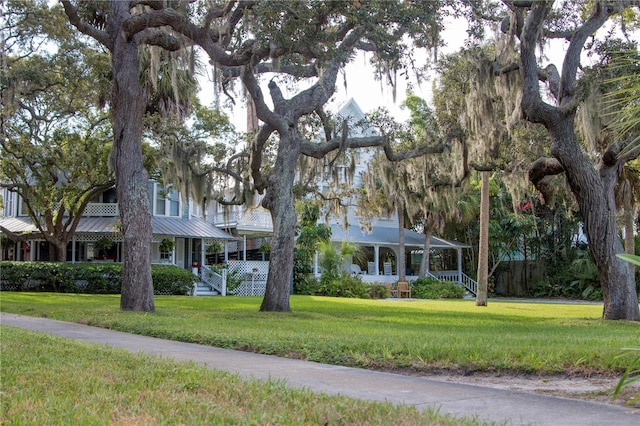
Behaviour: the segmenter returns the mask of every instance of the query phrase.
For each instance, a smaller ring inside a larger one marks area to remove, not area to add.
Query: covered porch
[[[350,226],[345,229],[338,225],[331,225],[332,233],[331,241],[336,244],[348,241],[359,245],[364,252],[367,259],[366,263],[360,263],[353,259],[348,259],[348,263],[344,266],[347,271],[355,275],[359,275],[364,282],[372,283],[397,282],[400,276],[397,267],[400,255],[405,256],[406,264],[405,276],[409,282],[418,278],[420,264],[426,236],[405,228],[404,232],[405,248],[404,253],[400,253],[399,237],[400,237],[398,228],[386,227],[373,227],[371,232],[362,231],[358,226]],[[462,267],[462,249],[470,248],[469,245],[432,236],[430,249],[435,250],[454,250],[456,262],[455,268],[447,269],[430,270],[427,265],[427,275],[438,279],[456,282],[464,286],[469,290],[475,293],[475,281],[464,273]],[[321,272],[318,267],[317,257],[314,262],[314,274],[319,277]]]

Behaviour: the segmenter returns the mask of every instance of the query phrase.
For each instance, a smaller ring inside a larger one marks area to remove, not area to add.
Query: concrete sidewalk
[[[481,421],[505,423],[511,425],[640,425],[640,411],[617,406],[477,386],[448,383],[416,377],[322,364],[210,347],[201,345],[177,342],[137,335],[72,323],[5,313],[1,313],[0,320],[3,325],[13,326],[125,349],[135,353],[141,353],[200,363],[209,367],[236,373],[244,377],[263,379],[282,379],[290,386],[307,388],[316,392],[344,395],[365,400],[390,401],[394,403],[412,405],[420,409],[435,408],[458,417],[475,417]]]

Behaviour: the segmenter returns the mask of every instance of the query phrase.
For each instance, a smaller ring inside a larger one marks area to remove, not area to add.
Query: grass
[[[347,299],[303,296],[291,296],[292,313],[258,313],[261,297],[198,298],[183,296],[156,296],[156,313],[133,313],[119,311],[119,296],[3,292],[0,307],[2,311],[52,318],[176,340],[335,364],[385,370],[429,373],[443,369],[466,372],[526,373],[531,374],[619,375],[627,367],[625,359],[617,357],[623,347],[638,346],[640,331],[637,323],[601,320],[602,305],[593,304],[525,303],[490,301],[489,307],[476,307],[473,301],[402,301]]]
[[[293,425],[378,425],[457,425],[462,421],[432,412],[418,412],[414,407],[396,406],[390,403],[366,402],[342,397],[314,394],[309,391],[287,388],[282,382],[242,380],[238,375],[207,369],[198,365],[130,353],[125,351],[0,325],[2,360],[2,390],[0,425],[58,425],[67,424],[90,425],[212,424]],[[476,424],[469,420],[462,424]]]

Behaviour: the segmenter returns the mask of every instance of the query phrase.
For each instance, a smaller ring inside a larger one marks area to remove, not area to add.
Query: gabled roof
[[[348,241],[361,245],[397,246],[399,243],[399,233],[398,228],[382,227],[373,227],[371,232],[362,231],[358,226],[349,226],[346,230],[336,224],[331,225],[332,233],[331,241],[339,242]],[[425,235],[411,230],[405,229],[405,247],[409,248],[422,249],[424,248]],[[432,236],[431,241],[431,248],[452,249],[465,248],[469,248],[469,245]]]
[[[237,239],[201,218],[197,218],[193,217],[189,219],[166,217],[152,217],[152,230],[153,234],[190,238],[205,238],[227,240]],[[89,217],[85,218],[81,218],[76,230],[76,234],[112,234],[116,225],[119,221],[119,217]],[[32,232],[38,231],[29,218],[23,217],[18,218],[8,218],[0,220],[0,225],[15,233]]]

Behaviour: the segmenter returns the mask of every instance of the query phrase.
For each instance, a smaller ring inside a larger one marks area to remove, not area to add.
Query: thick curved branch
[[[410,151],[406,151],[398,153],[394,153],[394,152],[388,141],[383,146],[385,154],[388,160],[393,162],[402,161],[407,159],[419,157],[428,154],[433,154],[440,153],[444,152],[446,148],[445,144],[441,143],[434,145],[425,145],[416,148]]]
[[[179,50],[187,45],[187,40],[181,40],[165,31],[157,28],[150,28],[139,33],[136,38],[137,44],[145,44],[159,46],[169,51],[175,51]]]
[[[334,138],[322,143],[320,143],[309,141],[303,141],[301,144],[301,154],[318,159],[324,158],[329,153],[339,149],[345,142],[342,136]],[[356,148],[377,147],[386,144],[387,136],[371,136],[369,137],[364,137],[348,138],[348,145],[351,149]]]
[[[39,232],[24,234],[22,233],[18,234],[11,231],[5,227],[0,225],[0,231],[4,234],[11,240],[14,242],[23,242],[27,241],[31,239],[44,239],[43,234]]]
[[[551,8],[550,2],[544,1],[535,2],[532,9],[527,16],[521,36],[521,72],[523,79],[523,96],[521,104],[523,113],[526,119],[535,123],[549,123],[558,112],[556,108],[542,101],[539,88],[539,73],[536,55],[536,48],[539,34],[543,26],[544,21]]]
[[[133,0],[131,1],[130,2],[130,7],[133,8],[139,5],[146,6],[150,8],[155,10],[159,10],[163,8],[165,4],[165,2],[161,0]]]
[[[559,95],[560,106],[571,101],[576,89],[576,80],[577,72],[580,62],[580,57],[586,40],[601,27],[602,27],[614,11],[614,8],[602,4],[602,2],[595,2],[594,9],[591,15],[584,24],[577,28],[573,34],[565,55],[561,74],[560,87],[562,91]]]
[[[311,78],[318,77],[318,70],[314,61],[313,63],[305,66],[297,65],[276,65],[272,62],[262,62],[254,66],[254,73],[259,74],[272,73],[277,71],[280,74],[286,74],[294,77],[303,78]],[[231,79],[240,77],[242,72],[242,67],[239,66],[235,67],[223,67],[223,76],[228,79]]]
[[[333,127],[329,118],[322,106],[320,106],[315,111],[322,123],[322,125],[325,135],[325,139],[330,139],[333,135]]]
[[[263,177],[262,170],[262,163],[264,148],[264,146],[270,136],[275,130],[273,127],[266,123],[265,123],[254,137],[253,143],[251,144],[250,159],[250,169],[256,190],[257,190],[261,195],[268,184],[268,180]]]
[[[250,65],[245,65],[243,69],[241,76],[245,87],[252,99],[255,107],[257,117],[262,121],[268,124],[283,135],[286,131],[286,124],[280,116],[271,111],[265,101],[263,93],[255,76]]]
[[[564,173],[564,168],[558,160],[554,158],[542,157],[535,161],[530,167],[528,175],[530,181],[542,195],[545,204],[550,205],[553,198],[553,188],[548,178],[552,176]]]
[[[82,21],[77,12],[77,8],[71,4],[71,2],[67,0],[61,0],[65,13],[69,19],[70,23],[82,33],[87,35],[93,38],[106,47],[108,50],[113,51],[113,43],[107,32],[97,29],[97,28]]]
[[[470,165],[474,170],[481,172],[490,172],[494,171],[498,169],[497,165],[492,163],[486,164],[480,164],[472,162]]]
[[[200,30],[202,29],[190,22],[182,13],[170,8],[163,8],[159,10],[152,10],[148,12],[132,15],[123,23],[123,30],[128,38],[133,38],[137,34],[151,28],[156,28],[169,26],[180,33],[188,36],[188,33]],[[209,29],[207,32],[209,37],[216,41],[219,40],[219,33],[215,30]]]

